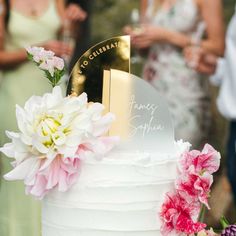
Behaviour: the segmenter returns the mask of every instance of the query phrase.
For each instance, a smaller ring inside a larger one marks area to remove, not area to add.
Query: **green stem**
[[[200,222],[204,222],[204,218],[206,210],[206,209],[205,205],[201,204],[201,208],[198,220]]]

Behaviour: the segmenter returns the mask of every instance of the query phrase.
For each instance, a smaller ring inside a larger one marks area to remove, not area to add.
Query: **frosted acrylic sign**
[[[126,145],[126,148],[131,148],[132,150],[145,151],[167,152],[172,153],[174,150],[174,132],[170,114],[167,107],[167,103],[149,83],[136,76],[123,71],[115,70],[110,70],[109,93],[109,110],[116,115],[116,119],[109,133],[111,135],[119,135]]]

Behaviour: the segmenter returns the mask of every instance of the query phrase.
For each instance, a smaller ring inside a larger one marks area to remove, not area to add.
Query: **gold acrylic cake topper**
[[[123,71],[130,72],[130,36],[118,36],[104,41],[94,46],[85,52],[79,59],[73,68],[70,77],[67,92],[69,94],[79,95],[83,92],[87,92],[89,101],[97,101],[101,102],[102,98],[103,74],[104,70],[114,69],[118,69]]]
[[[174,146],[174,133],[170,114],[167,107],[167,103],[149,83],[138,77],[129,73],[130,65],[130,40],[129,36],[123,36],[110,39],[98,44],[87,51],[77,62],[72,72],[68,89],[68,92],[78,95],[82,92],[88,93],[89,101],[98,102],[103,102],[107,113],[109,111],[115,114],[116,118],[109,132],[109,135],[117,135],[121,137],[121,142],[119,146],[123,149],[134,151],[150,152],[173,153],[175,149]]]

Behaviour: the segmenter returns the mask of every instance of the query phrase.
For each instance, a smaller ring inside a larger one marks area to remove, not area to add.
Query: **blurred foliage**
[[[224,0],[223,2],[224,6],[224,10],[225,20],[226,22],[230,22],[229,21],[234,11],[235,1],[236,0]]]
[[[92,42],[95,43],[99,42],[111,37],[122,35],[122,28],[130,22],[130,13],[133,8],[139,8],[139,0],[118,0],[120,1],[112,0],[102,0],[98,1],[94,0],[92,12]]]

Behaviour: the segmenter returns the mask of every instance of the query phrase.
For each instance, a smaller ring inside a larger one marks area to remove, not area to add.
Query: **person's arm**
[[[218,57],[214,54],[208,52],[201,48],[202,47],[188,46],[190,47],[186,47],[183,52],[184,52],[185,59],[187,64],[195,70],[199,72],[204,74],[211,75],[215,73],[217,65]],[[196,62],[194,66],[190,65],[192,61]]]
[[[206,26],[207,40],[203,40],[201,44],[202,48],[214,54],[219,56],[223,56],[224,52],[225,44],[225,30],[223,20],[223,12],[222,1],[220,0],[199,0],[199,8],[201,12],[203,20],[206,22]]]
[[[26,49],[20,49],[16,51],[9,52],[5,50],[4,46],[5,36],[5,30],[6,32],[5,25],[5,17],[6,11],[5,7],[4,2],[3,0],[0,0],[1,11],[0,14],[0,68],[3,69],[11,68],[20,64],[26,61],[27,59],[27,54],[25,50]]]
[[[62,0],[58,0],[56,1],[58,12],[62,20],[62,21],[66,19],[72,22],[77,22],[77,23],[85,20],[87,16],[87,13],[78,5],[80,4],[74,3],[69,3],[68,6],[66,6],[64,1]]]
[[[145,22],[145,17],[148,1],[149,0],[140,0],[140,10],[141,22]]]
[[[65,9],[66,5],[65,7],[65,1],[63,0],[56,0],[56,5],[58,13],[61,19],[63,19],[65,16]]]
[[[220,56],[224,54],[224,28],[222,14],[222,9],[221,0],[195,0],[198,1],[199,9],[201,13],[206,26],[207,39],[202,41],[200,44],[205,49]],[[185,34],[167,29],[162,27],[147,25],[141,34],[135,35],[133,37],[133,44],[139,48],[145,48],[150,47],[153,43],[162,42],[167,42],[182,48],[184,48],[194,43],[192,38]]]
[[[215,55],[222,56],[224,53],[224,36],[225,36],[223,20],[223,12],[221,0],[199,0],[197,1],[202,18],[206,26],[206,34],[207,38],[201,41],[199,47],[200,45],[203,49],[215,54]],[[172,31],[167,31],[167,30],[163,32],[163,38],[170,43],[174,44],[183,48],[189,45],[194,44],[194,40],[190,37],[183,34]]]

